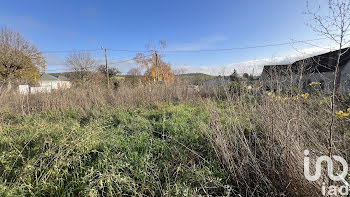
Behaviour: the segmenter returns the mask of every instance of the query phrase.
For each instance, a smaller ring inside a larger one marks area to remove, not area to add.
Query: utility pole
[[[107,82],[107,86],[108,90],[110,85],[109,84],[109,76],[108,65],[107,54],[107,50],[108,49],[104,48],[105,52],[106,67],[106,76]]]
[[[155,51],[156,63],[156,71],[157,77],[156,75],[157,81],[159,81],[159,75],[158,62],[158,56],[157,51]]]

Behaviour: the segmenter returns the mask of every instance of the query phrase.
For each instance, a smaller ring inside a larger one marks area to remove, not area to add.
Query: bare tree
[[[32,44],[24,38],[22,36],[20,33],[11,31],[7,28],[3,27],[0,32],[0,79],[4,80],[9,86],[13,80],[22,80],[34,82],[38,80],[40,72],[45,72],[45,58],[39,50]]]
[[[331,121],[329,127],[329,146],[328,151],[330,158],[332,155],[332,151],[334,147],[333,142],[333,128],[335,119],[336,105],[336,99],[340,85],[340,80],[341,74],[340,63],[341,57],[348,49],[344,50],[343,48],[349,44],[349,41],[346,36],[349,30],[350,24],[350,1],[346,0],[328,0],[328,12],[326,15],[320,14],[321,6],[318,6],[318,10],[314,11],[310,10],[309,2],[307,2],[307,13],[312,17],[313,23],[309,25],[314,31],[326,37],[331,41],[337,45],[337,49],[338,51],[336,60],[330,63],[334,65],[330,65],[335,67],[333,87],[331,102]]]
[[[133,76],[137,76],[141,75],[141,71],[140,68],[131,68],[127,73],[127,75]]]
[[[346,51],[342,51],[342,48],[348,45],[350,40],[348,40],[346,36],[349,31],[350,23],[350,1],[346,0],[328,0],[328,14],[326,15],[319,14],[322,6],[318,6],[318,8],[315,12],[310,9],[309,3],[307,3],[307,13],[313,18],[313,23],[309,25],[313,30],[323,36],[327,37],[331,41],[337,45],[338,51],[337,59],[333,63],[335,68],[334,87],[334,91],[337,95],[340,85],[340,81],[341,71],[339,65],[341,57]]]
[[[90,52],[86,51],[81,51],[77,52],[74,52],[66,57],[66,64],[70,69],[70,70],[74,72],[76,76],[77,77],[84,82],[88,79],[92,72],[95,68],[96,66],[96,62],[95,58],[91,56]]]

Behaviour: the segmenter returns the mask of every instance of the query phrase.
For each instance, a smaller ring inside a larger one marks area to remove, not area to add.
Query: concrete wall
[[[304,86],[309,84],[312,82],[317,82],[321,83],[321,85],[325,91],[329,91],[329,92],[333,89],[334,83],[333,85],[334,76],[333,72],[326,72],[322,73],[314,73],[306,75],[303,78],[303,84],[305,84]]]
[[[262,75],[262,81],[265,88],[269,87],[272,90],[277,88],[275,87],[284,88],[288,88],[294,86],[295,88],[299,82],[300,78],[301,77],[295,74],[292,74],[288,76],[275,76],[271,78],[268,78]],[[312,82],[322,82],[324,87],[325,92],[326,91],[330,91],[333,89],[334,85],[334,73],[332,72],[326,72],[322,73],[313,73],[302,76],[301,81],[304,87],[308,84]],[[342,92],[349,92],[350,90],[350,61],[348,61],[346,65],[345,64],[341,71],[340,87],[339,91]]]
[[[48,86],[52,88],[53,89],[58,89],[58,85],[60,81],[40,81],[40,86],[45,87],[43,86]]]
[[[50,86],[52,90],[53,89],[59,89],[61,88],[65,89],[66,88],[70,88],[71,86],[71,82],[69,81],[40,81],[40,85],[43,86]]]
[[[19,85],[18,89],[19,89],[20,94],[28,94],[30,92],[29,85]]]
[[[268,88],[272,90],[277,88],[277,87],[282,89],[292,87],[292,86],[297,87],[301,76],[301,83],[304,88],[306,86],[312,82],[318,82],[322,83],[322,88],[323,86],[324,91],[330,91],[332,90],[334,86],[333,82],[334,78],[334,73],[332,72],[325,72],[323,73],[313,73],[305,75],[302,76],[294,74],[293,74],[289,76],[280,76],[274,77],[267,79],[263,79],[263,84],[265,88],[270,87]],[[341,82],[339,91],[342,92],[349,92],[350,90],[350,60],[344,67],[342,70],[341,77]]]
[[[21,94],[25,94],[32,93],[32,94],[37,93],[48,93],[52,91],[54,89],[66,89],[71,87],[71,82],[69,81],[40,81],[40,87],[29,87],[29,85],[19,85],[18,87],[19,91]]]
[[[332,90],[333,86],[333,80],[334,76],[332,72],[326,72],[324,73],[314,73],[303,75],[291,74],[284,76],[275,76],[268,78],[263,78],[262,81],[264,88],[270,90],[287,90],[291,88],[298,88],[300,84],[300,87],[304,89],[311,83],[313,82],[317,82],[321,83],[321,87],[324,91],[328,91]]]
[[[65,88],[63,89],[67,88],[71,88],[71,82],[69,81],[61,81],[61,85],[62,83],[61,88]]]
[[[344,67],[341,74],[341,83],[340,90],[345,92],[349,92],[350,90],[350,60]]]
[[[30,91],[32,94],[39,93],[50,93],[51,91],[51,87],[49,86],[43,86],[41,87],[30,87]]]

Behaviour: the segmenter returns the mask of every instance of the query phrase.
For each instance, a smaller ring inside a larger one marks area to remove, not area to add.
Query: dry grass
[[[34,112],[39,112],[53,110],[61,110],[69,108],[85,111],[95,107],[96,108],[106,106],[110,106],[110,107],[122,105],[128,107],[134,107],[142,105],[150,105],[162,102],[167,102],[194,101],[197,97],[197,93],[192,90],[185,84],[172,84],[168,85],[164,84],[157,84],[133,86],[123,85],[116,90],[106,88],[102,85],[94,85],[92,84],[88,86],[81,86],[63,90],[58,90],[51,93],[29,94],[25,95],[19,94],[16,90],[8,91],[4,88],[1,92],[0,97],[0,103],[1,107],[0,112],[13,112],[25,114],[30,114]]]
[[[327,141],[328,137],[327,132],[331,115],[329,105],[329,96],[324,95],[320,92],[312,92],[308,98],[279,95],[272,95],[262,94],[258,91],[253,94],[242,89],[238,93],[233,93],[228,89],[216,90],[216,95],[203,97],[200,93],[190,90],[186,84],[156,85],[131,87],[123,85],[116,90],[108,90],[99,86],[79,87],[61,91],[57,91],[50,94],[22,95],[12,92],[3,93],[0,97],[1,112],[9,111],[17,113],[30,114],[43,111],[60,110],[71,108],[83,112],[87,112],[93,108],[110,107],[114,108],[122,106],[126,108],[134,108],[140,106],[156,106],[161,103],[169,106],[174,103],[189,103],[202,109],[201,118],[208,116],[209,120],[206,122],[202,120],[196,124],[200,125],[192,133],[203,133],[206,137],[219,162],[230,178],[221,184],[230,186],[230,194],[245,196],[319,196],[322,181],[328,182],[325,175],[319,182],[308,182],[303,175],[303,151],[307,149],[311,150],[311,158],[322,155],[326,155],[328,147]],[[335,153],[344,157],[349,161],[347,153],[349,149],[349,118],[337,119],[334,136],[336,149]],[[340,108],[346,108],[350,106],[340,104]],[[197,151],[198,157],[204,154]],[[167,118],[163,114],[160,120]],[[177,143],[182,143],[181,139],[177,139]],[[202,158],[206,161],[213,158]]]
[[[319,92],[315,92],[309,97],[285,97],[272,94],[258,97],[243,93],[241,96],[232,95],[227,98],[228,102],[224,102],[220,106],[214,105],[210,100],[206,105],[211,111],[211,130],[208,134],[213,147],[217,153],[217,157],[232,174],[237,182],[237,194],[248,196],[297,196],[319,196],[322,182],[328,183],[328,177],[324,174],[318,182],[310,182],[305,179],[303,172],[304,149],[312,150],[312,158],[323,155],[327,155],[328,143],[328,130],[331,116],[329,104],[330,97]],[[337,148],[335,154],[340,155],[349,160],[347,152],[350,128],[349,119],[343,118],[336,121],[334,134]],[[340,103],[338,107],[348,108]]]

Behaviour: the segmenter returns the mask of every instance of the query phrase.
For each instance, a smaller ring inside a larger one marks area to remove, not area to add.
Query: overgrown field
[[[243,93],[210,98],[198,95],[186,96],[188,92],[172,92],[172,94],[160,90],[155,94],[156,89],[145,89],[129,90],[129,94],[108,93],[102,90],[87,91],[79,99],[74,93],[83,94],[81,90],[72,90],[45,95],[33,96],[13,99],[0,113],[0,196],[239,196],[319,196],[322,182],[308,182],[303,175],[303,150],[307,149],[311,150],[310,158],[326,154],[328,146],[328,129],[330,116],[327,96],[314,94],[289,97],[278,96],[268,92],[261,96]],[[337,117],[334,129],[335,153],[344,157],[349,161],[349,141],[350,133],[349,118],[345,114],[349,106],[345,101],[338,107],[345,112]],[[12,111],[7,109],[16,104],[19,106]],[[165,87],[167,91],[179,89],[172,87]]]
[[[173,105],[169,106],[155,106],[154,109],[138,108],[131,110],[120,108],[103,108],[89,111],[85,116],[73,110],[67,110],[63,112],[52,111],[25,117],[3,113],[0,134],[0,171],[1,175],[0,193],[11,196],[22,195],[45,196],[49,195],[64,196],[112,196],[125,194],[135,196],[147,195],[152,196],[168,195],[172,196],[176,195],[180,196],[200,194],[224,195],[230,193],[227,187],[229,176],[221,167],[202,130],[208,130],[208,113],[198,107],[187,105]]]

